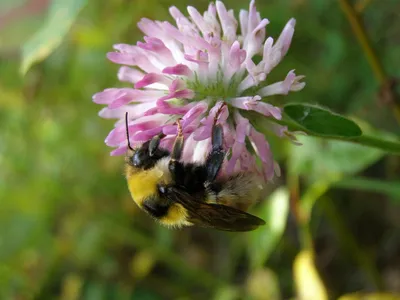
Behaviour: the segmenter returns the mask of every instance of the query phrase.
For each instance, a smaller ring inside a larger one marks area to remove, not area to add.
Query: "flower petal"
[[[305,83],[299,82],[300,80],[304,78],[304,76],[296,76],[293,69],[287,75],[284,81],[283,81],[268,85],[256,92],[260,95],[263,96],[268,96],[280,94],[286,95],[291,91],[298,91],[305,87]]]
[[[171,67],[167,67],[162,70],[162,73],[172,75],[183,75],[188,77],[192,77],[193,73],[189,68],[187,65],[181,64],[179,64]]]
[[[268,143],[265,138],[265,136],[257,131],[253,128],[251,128],[250,138],[253,148],[258,156],[259,156],[262,162],[263,166],[264,175],[267,180],[271,180],[273,178],[274,174],[274,164],[271,151]]]

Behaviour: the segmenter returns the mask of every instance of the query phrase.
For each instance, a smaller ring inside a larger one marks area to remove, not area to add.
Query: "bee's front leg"
[[[150,140],[149,145],[149,155],[151,156],[155,155],[153,154],[158,150],[161,139],[165,137],[165,134],[161,132],[161,133],[155,136]]]
[[[223,163],[225,156],[225,152],[223,149],[223,129],[221,125],[217,125],[215,124],[212,129],[212,149],[208,156],[206,160],[207,181],[212,182],[214,181]]]
[[[184,138],[181,125],[179,119],[177,122],[178,127],[178,131],[177,136],[174,143],[171,154],[171,158],[169,164],[169,170],[173,179],[177,185],[185,183],[184,182],[185,177],[184,170],[184,166],[182,162],[180,162],[181,157],[182,155],[184,144]]]

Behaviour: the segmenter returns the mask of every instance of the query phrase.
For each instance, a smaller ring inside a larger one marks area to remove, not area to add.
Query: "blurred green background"
[[[394,295],[400,292],[400,160],[398,156],[349,143],[329,141],[306,137],[301,138],[303,146],[293,146],[284,141],[272,140],[274,152],[283,170],[282,176],[270,184],[271,196],[253,209],[253,213],[267,220],[267,225],[251,233],[227,233],[197,228],[170,230],[161,227],[137,209],[129,195],[123,173],[123,157],[111,157],[103,141],[114,122],[96,116],[101,107],[91,102],[91,95],[108,87],[123,86],[116,78],[117,67],[104,57],[114,43],[135,43],[143,37],[135,25],[141,17],[172,21],[167,8],[174,4],[183,11],[188,4],[204,11],[208,1],[132,0],[54,0],[48,17],[49,0],[0,0],[0,299],[296,299],[313,300],[336,299],[350,293],[388,293],[371,299],[399,299]],[[259,0],[256,4],[262,16],[271,19],[267,29],[269,35],[277,37],[287,20],[292,17],[297,18],[296,32],[288,55],[272,74],[279,80],[291,69],[306,76],[307,86],[303,91],[276,99],[282,103],[297,102],[318,103],[353,118],[366,130],[376,135],[398,139],[400,128],[393,112],[393,97],[388,97],[379,76],[372,70],[341,6],[349,1],[305,0]],[[396,0],[373,1],[359,0],[352,2],[388,79],[400,76],[400,2]],[[46,58],[21,75],[22,45],[25,61],[33,58]],[[248,3],[228,0],[224,4],[237,14],[240,8],[248,9]],[[368,299],[353,295],[341,299]]]

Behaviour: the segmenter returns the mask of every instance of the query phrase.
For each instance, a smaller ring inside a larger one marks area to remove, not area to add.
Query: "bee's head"
[[[161,148],[158,148],[150,154],[149,147],[150,142],[148,141],[141,146],[135,149],[130,150],[127,157],[127,163],[133,167],[146,170],[152,168],[160,159],[165,157],[169,155],[169,151]]]
[[[128,113],[126,113],[125,116],[126,134],[128,146],[128,150],[126,158],[127,163],[135,168],[142,169],[146,170],[152,168],[156,164],[158,160],[169,155],[169,151],[158,147],[159,143],[159,139],[155,142],[151,140],[144,143],[139,147],[135,149],[131,147],[129,138],[128,121]]]

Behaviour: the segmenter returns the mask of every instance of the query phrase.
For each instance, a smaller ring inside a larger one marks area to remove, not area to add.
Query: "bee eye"
[[[143,164],[145,156],[144,158],[144,156],[142,151],[141,150],[137,150],[139,151],[136,151],[132,157],[132,162],[133,166],[138,167],[139,167]]]
[[[158,190],[160,194],[166,194],[167,190],[167,187],[164,185],[159,184],[157,187],[158,187]]]

